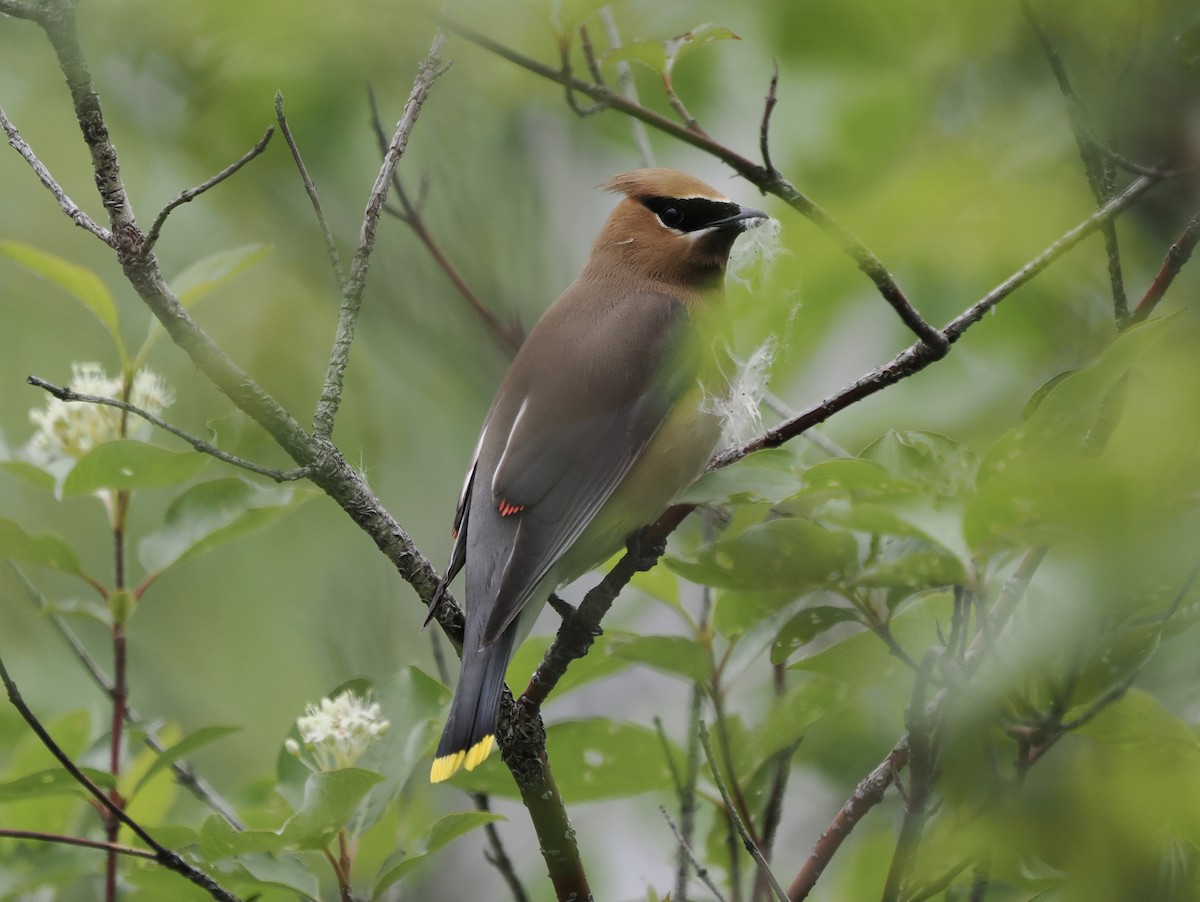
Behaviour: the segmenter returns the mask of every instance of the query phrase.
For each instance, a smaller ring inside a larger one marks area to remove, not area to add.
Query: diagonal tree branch
[[[1145,319],[1157,306],[1176,277],[1190,258],[1200,239],[1200,211],[1191,218],[1180,237],[1169,248],[1163,263],[1151,284],[1133,312],[1131,321],[1136,323]]]
[[[322,391],[313,422],[314,436],[327,439],[332,433],[363,295],[379,219],[396,169],[421,109],[434,82],[445,70],[441,63],[441,55],[445,42],[445,33],[439,29],[435,34],[429,52],[421,64],[403,113],[398,123],[369,196],[364,215],[358,244],[343,291],[337,329]]]
[[[16,127],[0,107],[0,125],[6,134],[8,143],[25,159],[44,186],[52,193],[64,213],[78,226],[91,233],[110,246],[114,246],[114,240],[111,232],[97,223],[72,201],[23,139]]]
[[[1114,172],[1100,142],[1094,137],[1087,108],[1073,86],[1059,52],[1042,24],[1029,0],[1019,0],[1022,12],[1035,33],[1067,106],[1068,118],[1089,185],[1097,206],[1103,206],[1113,195]],[[1128,323],[1130,316],[1122,272],[1115,222],[1108,221],[1101,228],[1106,250],[1116,325],[1119,331]]]
[[[46,748],[72,777],[82,787],[95,799],[101,811],[127,827],[152,850],[157,863],[183,877],[202,889],[219,902],[240,902],[237,897],[225,890],[210,877],[189,864],[177,853],[163,846],[89,778],[79,768],[55,741],[24,701],[4,662],[0,658],[0,677],[10,701]],[[115,847],[115,843],[106,843],[104,847],[111,852]]]
[[[133,414],[185,441],[197,451],[234,466],[269,478],[278,483],[297,480],[309,476],[309,469],[304,467],[283,471],[266,467],[224,451],[209,443],[185,431],[152,413],[127,402],[111,398],[78,393],[68,387],[55,385],[35,375],[29,375],[26,380],[29,384],[43,389],[60,401],[87,403],[113,407]]]
[[[178,207],[193,200],[230,177],[255,158],[265,151],[274,133],[274,127],[269,127],[259,141],[242,157],[196,187],[187,189],[169,201],[159,212],[146,235],[139,252],[142,257],[149,255],[158,240],[161,230],[170,214]]]

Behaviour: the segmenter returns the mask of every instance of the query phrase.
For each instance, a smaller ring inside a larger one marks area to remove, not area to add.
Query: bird
[[[602,187],[622,197],[601,230],[578,277],[546,311],[517,352],[484,421],[454,516],[450,560],[430,603],[430,618],[450,581],[466,565],[465,626],[460,677],[429,775],[434,784],[479,765],[495,748],[499,703],[508,663],[551,593],[613,555],[641,528],[654,521],[701,472],[719,440],[722,424],[715,399],[728,384],[721,365],[724,324],[724,276],[733,242],[749,225],[767,218],[763,211],[740,205],[698,179],[674,169],[648,168],[617,174]]]

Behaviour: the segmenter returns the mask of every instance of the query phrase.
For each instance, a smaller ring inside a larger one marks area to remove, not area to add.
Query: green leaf
[[[789,669],[802,670],[866,688],[900,684],[897,679],[910,673],[903,663],[891,654],[886,644],[872,632],[864,631],[847,637],[829,647],[789,665]],[[949,623],[952,611],[952,596],[948,593],[932,593],[917,600],[890,620],[889,624],[893,638],[914,659],[919,660],[927,649],[937,642],[937,623]]]
[[[792,617],[780,632],[772,646],[771,657],[771,664],[780,664],[786,661],[795,651],[835,625],[841,623],[858,621],[860,617],[854,608],[831,606],[812,606],[804,609]]]
[[[7,459],[9,460],[0,460],[0,469],[14,475],[39,489],[53,493],[56,482],[55,476],[50,471],[27,461]]]
[[[265,258],[271,252],[271,245],[253,244],[216,253],[193,263],[169,283],[169,287],[184,308],[190,308],[223,284]],[[134,370],[140,368],[153,344],[164,334],[164,330],[157,318],[152,318],[146,338],[135,356]]]
[[[892,474],[941,495],[956,496],[968,491],[973,487],[978,461],[977,455],[964,445],[943,435],[927,432],[889,430],[886,434],[866,448],[861,455],[864,459],[881,464]]]
[[[1200,743],[1191,727],[1152,696],[1140,690],[1130,689],[1124,696],[1079,728],[1079,733],[1101,742],[1148,746],[1163,751],[1173,748],[1177,751],[1185,751],[1192,759],[1200,755]]]
[[[182,484],[197,475],[206,465],[209,459],[206,455],[193,451],[173,452],[142,442],[127,439],[104,443],[90,450],[75,464],[63,483],[62,494],[67,497],[91,493],[101,489],[126,489],[168,487]]]
[[[708,653],[693,639],[681,636],[649,635],[621,638],[609,643],[608,653],[617,658],[640,663],[660,671],[680,676],[691,682],[706,683],[711,675],[711,666]]]
[[[710,23],[704,23],[683,34],[677,36],[664,43],[666,68],[668,72],[683,58],[698,48],[717,41],[730,40],[741,40],[740,36],[728,28]]]
[[[340,770],[313,774],[307,781],[303,806],[283,827],[283,835],[292,849],[320,849],[332,837],[348,826],[359,805],[373,788],[384,781],[384,777],[377,773],[357,768],[348,768]]]
[[[86,789],[70,774],[61,767],[55,767],[8,782],[0,784],[0,803],[6,803],[62,795],[90,795]],[[93,783],[102,788],[110,788],[116,785],[113,776],[108,772],[86,767],[79,768]]]
[[[769,449],[754,454],[726,467],[706,473],[692,485],[675,503],[703,504],[754,503],[775,504],[797,493],[802,488],[803,480],[795,470],[796,458],[790,451],[783,449]]]
[[[858,458],[838,458],[818,463],[804,472],[805,491],[852,497],[909,494],[916,492],[916,485],[896,477],[880,464],[872,461]]]
[[[139,560],[149,572],[159,572],[181,561],[262,528],[292,510],[311,496],[287,486],[260,485],[235,477],[228,477],[199,484],[188,489],[174,500],[166,512],[164,526],[144,537],[138,547]]]
[[[1200,66],[1200,23],[1196,23],[1187,28],[1176,37],[1176,44],[1181,62],[1189,68]]]
[[[260,853],[237,856],[236,862],[253,880],[252,887],[256,889],[260,887],[279,887],[301,894],[304,899],[318,899],[320,890],[318,877],[311,867],[298,856]],[[239,887],[242,894],[248,897],[247,888]]]
[[[0,241],[0,253],[35,274],[57,285],[76,299],[95,315],[105,327],[113,339],[123,364],[127,359],[127,353],[120,334],[117,310],[114,300],[102,280],[91,270],[29,245],[13,241]]]
[[[212,860],[269,852],[322,849],[339,831],[347,828],[367,794],[385,779],[380,774],[358,768],[311,774],[306,783],[301,808],[278,831],[256,830],[237,831],[220,815],[210,816],[203,824],[200,833],[201,850],[207,859]]]
[[[372,790],[356,826],[364,831],[377,821],[414,775],[418,773],[423,781],[427,777],[431,748],[440,731],[449,693],[441,683],[415,666],[408,666],[393,676],[375,685],[371,696],[380,706],[382,715],[388,719],[390,726],[357,763],[383,775],[384,781]]]
[[[398,850],[388,857],[381,867],[372,890],[372,899],[378,899],[382,893],[397,882],[423,860],[456,839],[480,827],[506,819],[501,815],[488,811],[468,811],[448,814],[437,820],[417,843],[412,851]]]
[[[661,41],[640,40],[625,43],[602,54],[599,61],[603,65],[615,64],[622,62],[636,62],[649,68],[661,76],[667,71],[666,47]]]
[[[241,728],[237,726],[208,726],[195,731],[160,753],[153,763],[141,777],[131,792],[130,797],[135,796],[152,777],[163,769],[200,748],[234,733],[239,732]]]
[[[842,709],[851,695],[851,689],[846,683],[815,677],[790,688],[782,697],[775,700],[762,724],[754,730],[747,745],[754,759],[750,766],[751,774],[767,763],[778,753],[800,741],[814,726],[828,716]]]
[[[607,5],[610,0],[528,0],[535,11],[552,29],[560,39],[567,39],[588,18]]]
[[[964,582],[966,578],[966,571],[961,561],[947,550],[937,546],[925,546],[905,541],[903,552],[864,569],[854,577],[853,583],[859,586],[897,588],[912,591],[923,589],[938,588]]]
[[[82,568],[72,548],[61,538],[50,533],[30,534],[15,521],[7,518],[0,518],[0,557],[26,562],[71,574],[86,580],[91,581]]]
[[[723,590],[718,593],[713,613],[712,625],[720,634],[732,640],[739,640],[766,619],[783,613],[797,601],[797,597],[790,591],[770,591],[758,592],[731,590]]]
[[[797,518],[779,518],[753,526],[733,538],[720,540],[700,550],[693,562],[672,557],[667,559],[668,566],[688,579],[721,588],[760,590],[786,590],[798,595],[825,584],[839,574],[854,566],[857,548],[854,538],[848,534],[828,530],[808,520]]]
[[[193,263],[169,283],[170,289],[185,308],[190,307],[232,278],[265,258],[271,252],[271,246],[266,244],[253,244],[216,253]]]

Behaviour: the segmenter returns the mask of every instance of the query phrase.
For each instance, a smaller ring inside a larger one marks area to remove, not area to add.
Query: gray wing
[[[513,366],[501,395],[507,404],[493,406],[471,478],[459,538],[465,541],[470,597],[491,602],[480,641],[485,646],[499,637],[528,601],[532,593],[616,489],[682,393],[695,382],[696,371],[690,348],[687,310],[681,302],[664,294],[646,294],[596,312],[580,342],[577,310],[572,320],[574,341],[563,336],[561,312],[552,309],[534,331]]]

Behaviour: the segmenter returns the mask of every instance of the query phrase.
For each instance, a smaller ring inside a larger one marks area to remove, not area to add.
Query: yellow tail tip
[[[435,758],[432,765],[430,776],[431,783],[440,783],[450,778],[461,768],[471,771],[484,761],[490,754],[495,746],[495,735],[487,735],[468,750],[461,750]]]

